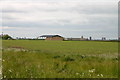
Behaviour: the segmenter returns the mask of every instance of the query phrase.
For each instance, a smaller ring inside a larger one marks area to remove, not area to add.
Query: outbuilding
[[[46,40],[61,40],[61,41],[65,39],[61,36],[59,35],[43,35],[39,37]]]

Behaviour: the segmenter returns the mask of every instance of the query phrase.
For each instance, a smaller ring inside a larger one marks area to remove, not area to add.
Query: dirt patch
[[[8,48],[19,49],[26,49],[23,47],[17,46],[13,46]]]
[[[29,51],[23,47],[17,46],[13,46],[8,48],[2,49],[5,50],[12,51],[10,50],[17,51]]]

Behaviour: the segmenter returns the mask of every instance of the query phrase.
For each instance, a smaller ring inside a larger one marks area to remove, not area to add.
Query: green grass
[[[90,41],[49,41],[29,40],[3,40],[3,77],[6,78],[117,78],[118,74],[118,60],[117,56],[118,52],[118,43],[116,42],[110,42]]]
[[[1,50],[2,46],[2,40],[0,38],[0,80],[2,77],[2,48]]]

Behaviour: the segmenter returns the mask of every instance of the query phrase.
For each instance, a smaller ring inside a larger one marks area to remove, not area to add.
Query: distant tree
[[[2,34],[2,39],[5,40],[12,39],[12,37],[7,34],[3,35]]]
[[[2,36],[0,34],[0,39],[2,39]]]

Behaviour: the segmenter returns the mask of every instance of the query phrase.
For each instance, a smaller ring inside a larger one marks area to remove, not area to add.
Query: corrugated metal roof
[[[39,36],[42,37],[62,37],[58,35],[41,35],[43,36]]]

